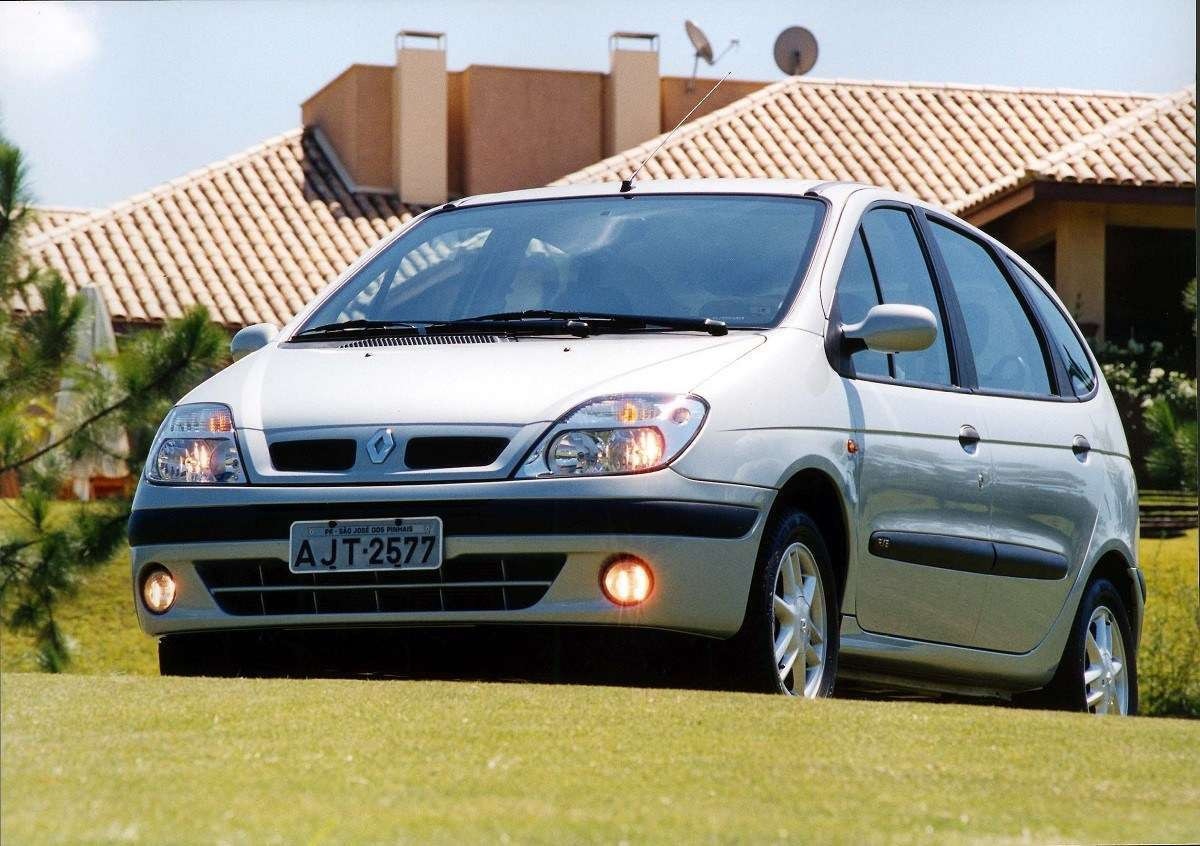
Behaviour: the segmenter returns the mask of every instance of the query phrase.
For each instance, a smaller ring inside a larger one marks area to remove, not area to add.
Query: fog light
[[[148,572],[144,577],[142,587],[142,599],[147,609],[156,614],[162,614],[171,608],[176,596],[176,581],[169,571],[161,567],[156,567]]]
[[[623,606],[635,605],[644,601],[650,594],[653,588],[653,574],[648,564],[640,559],[632,556],[622,556],[612,561],[603,568],[601,575],[601,587],[606,597],[615,604]]]

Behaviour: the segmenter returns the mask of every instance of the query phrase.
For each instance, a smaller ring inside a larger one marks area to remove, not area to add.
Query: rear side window
[[[878,208],[868,211],[863,217],[861,230],[882,301],[886,304],[907,304],[923,306],[931,311],[937,323],[937,336],[932,346],[922,351],[898,353],[892,356],[893,377],[900,381],[936,385],[951,385],[951,377],[944,324],[932,277],[910,215],[901,209]]]
[[[1062,361],[1070,382],[1071,390],[1077,398],[1089,396],[1096,386],[1096,376],[1082,342],[1059,307],[1053,301],[1042,285],[1035,280],[1021,267],[1010,261],[1009,266],[1015,274],[1027,280],[1027,288],[1044,325],[1051,336],[1050,341]]]
[[[984,390],[1043,395],[1053,394],[1043,348],[1024,308],[1008,280],[987,249],[980,242],[934,220],[930,220],[934,240],[947,268],[964,320],[974,362],[979,387]]]
[[[836,305],[838,319],[845,324],[853,324],[861,321],[872,306],[879,305],[879,297],[874,278],[867,255],[861,231],[856,233],[848,251],[837,286]],[[869,375],[886,377],[890,375],[888,356],[884,353],[861,348],[850,356],[855,375]]]

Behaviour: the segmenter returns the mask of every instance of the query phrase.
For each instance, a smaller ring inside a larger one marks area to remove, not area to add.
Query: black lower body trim
[[[877,531],[872,534],[869,541],[869,551],[878,557],[925,566],[980,574],[1044,580],[1057,580],[1065,578],[1069,571],[1069,564],[1065,556],[1037,548],[973,538],[905,531]]]
[[[603,499],[525,499],[517,500],[475,500],[274,504],[137,509],[129,520],[129,543],[134,546],[153,544],[287,539],[292,522],[307,520],[436,516],[442,519],[446,536],[639,534],[731,539],[743,537],[751,530],[759,512],[753,507],[714,503],[655,500]]]
[[[1026,546],[996,542],[996,562],[993,574],[1021,578],[1049,580],[1057,580],[1065,578],[1069,571],[1069,563],[1064,555]]]
[[[869,539],[869,551],[878,557],[931,567],[977,573],[992,573],[995,561],[995,549],[990,541],[971,538],[913,532],[888,532],[874,532]]]

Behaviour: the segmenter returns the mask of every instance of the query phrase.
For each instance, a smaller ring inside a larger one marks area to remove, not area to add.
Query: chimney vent
[[[605,154],[609,155],[638,145],[660,134],[661,128],[658,34],[618,31],[609,36],[610,72],[607,82],[605,142]],[[636,42],[642,45],[641,49],[622,47],[622,42]]]
[[[445,33],[403,30],[395,35],[396,59],[393,79],[392,116],[392,181],[402,202],[415,205],[433,205],[445,202],[448,196],[448,114]],[[420,48],[411,45],[414,40],[434,42],[432,47]]]

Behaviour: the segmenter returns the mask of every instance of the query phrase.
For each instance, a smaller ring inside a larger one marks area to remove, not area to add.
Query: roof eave
[[[1196,206],[1196,186],[1186,185],[1104,183],[1043,179],[1022,179],[1012,186],[970,205],[959,207],[955,213],[975,226],[983,226],[1035,201],[1060,201],[1190,206]]]

